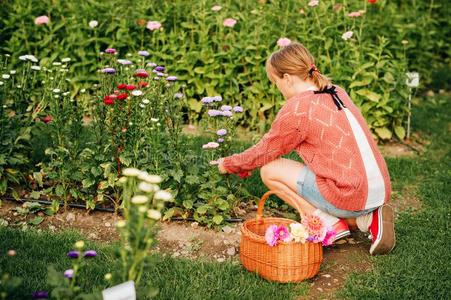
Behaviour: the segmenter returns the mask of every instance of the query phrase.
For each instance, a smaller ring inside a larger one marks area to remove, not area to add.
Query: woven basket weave
[[[292,220],[281,218],[263,218],[263,210],[265,202],[270,195],[275,193],[269,190],[263,195],[258,204],[257,216],[256,219],[246,221],[241,228],[240,257],[242,263],[245,268],[251,272],[255,272],[262,277],[268,280],[280,282],[298,282],[315,276],[319,271],[323,256],[322,247],[321,243],[315,243],[307,242],[303,244],[298,242],[286,242],[279,241],[277,245],[272,247],[268,245],[264,237],[267,228],[271,225],[284,225],[288,227]]]

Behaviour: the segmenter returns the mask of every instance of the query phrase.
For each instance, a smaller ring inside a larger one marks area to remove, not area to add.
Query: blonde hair
[[[299,43],[291,43],[290,45],[286,46],[270,55],[266,62],[266,71],[269,79],[272,83],[274,80],[274,75],[282,78],[284,74],[296,75],[306,82],[309,78],[314,83],[319,90],[322,90],[331,84],[331,80],[319,72],[315,65],[315,61],[308,49]]]

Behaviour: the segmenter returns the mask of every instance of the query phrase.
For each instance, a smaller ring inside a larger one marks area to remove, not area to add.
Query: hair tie
[[[314,72],[316,71],[319,72],[319,71],[315,65],[316,64],[312,64],[308,73],[310,78],[311,77],[312,77]]]

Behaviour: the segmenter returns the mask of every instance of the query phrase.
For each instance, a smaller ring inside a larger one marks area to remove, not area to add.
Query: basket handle
[[[269,196],[273,194],[276,194],[275,191],[269,190],[262,196],[258,203],[257,213],[256,218],[256,220],[260,222],[261,221],[263,217],[263,213],[264,205]]]

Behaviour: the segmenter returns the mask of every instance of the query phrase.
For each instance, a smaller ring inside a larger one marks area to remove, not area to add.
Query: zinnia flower
[[[136,69],[135,76],[143,78],[146,78],[150,75],[143,69],[138,69],[137,71]]]
[[[134,90],[130,93],[134,96],[139,96],[143,95],[143,92],[139,90]]]
[[[118,59],[117,62],[122,65],[132,65],[133,63],[131,61],[124,59]]]
[[[142,50],[138,52],[138,55],[145,57],[149,56],[150,54],[148,51]]]
[[[353,36],[353,32],[352,31],[348,31],[344,33],[343,32],[342,39],[346,41],[352,37]]]
[[[94,20],[91,20],[88,24],[91,29],[92,27],[92,29],[97,27],[98,25],[98,21]]]
[[[222,7],[218,5],[214,5],[211,9],[213,10],[211,11],[216,11],[216,12],[221,10],[222,8]]]
[[[267,229],[265,233],[265,239],[268,245],[272,247],[273,246],[277,245],[277,241],[278,239],[276,233],[278,226],[276,225],[270,225]]]
[[[128,98],[128,94],[124,93],[120,93],[122,94],[117,95],[117,99],[120,100],[124,100]]]
[[[125,89],[126,87],[126,90],[135,90],[136,88],[136,86],[132,85],[126,85]]]
[[[291,40],[287,38],[279,38],[277,42],[277,44],[279,47],[283,47],[287,46],[291,44]]]
[[[220,129],[216,132],[218,136],[223,136],[227,134],[227,130],[225,129]]]
[[[148,85],[148,83],[144,81],[140,81],[138,84],[138,86],[142,88],[143,87],[147,87]]]
[[[67,279],[72,279],[74,274],[74,270],[73,269],[69,269],[64,272],[64,277],[69,278]]]
[[[72,250],[68,252],[67,255],[69,258],[78,258],[80,254],[78,251]]]
[[[146,28],[152,31],[156,30],[161,28],[161,23],[157,21],[151,21],[147,22]]]
[[[112,48],[108,48],[103,52],[111,54],[115,54],[116,53],[116,49]]]
[[[125,84],[120,84],[116,87],[121,90],[126,89],[127,85]]]
[[[103,100],[104,104],[108,105],[112,105],[114,104],[114,100],[118,97],[115,95],[106,95]]]
[[[319,0],[311,0],[308,4],[308,6],[313,7],[317,6],[319,4]]]
[[[376,0],[368,0],[368,3],[373,4],[374,4],[378,1]]]
[[[94,250],[88,250],[84,252],[84,257],[89,258],[95,257],[97,256],[97,252]]]
[[[227,18],[223,21],[223,25],[226,27],[234,27],[237,22],[235,19],[231,18]]]
[[[48,24],[50,20],[49,17],[45,16],[40,16],[35,18],[34,23],[37,25],[44,25]]]

